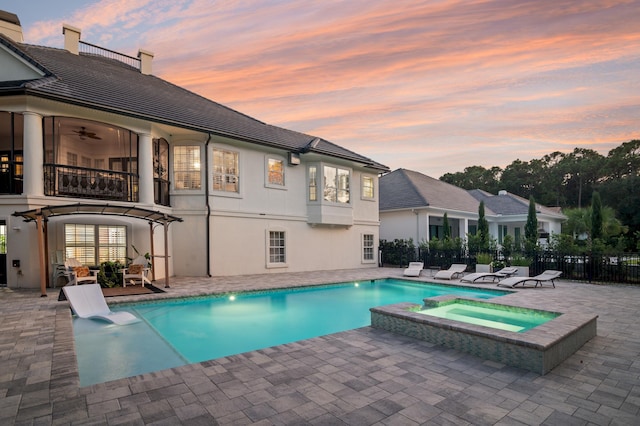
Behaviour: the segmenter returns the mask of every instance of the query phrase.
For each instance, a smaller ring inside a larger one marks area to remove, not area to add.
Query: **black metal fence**
[[[543,252],[535,255],[532,259],[529,267],[530,275],[533,276],[550,269],[562,271],[562,279],[594,283],[617,283],[640,284],[640,253],[621,253],[616,255],[600,254],[569,255],[553,252]],[[453,263],[459,264],[463,263],[469,266],[468,270],[474,270],[476,262],[475,257],[464,252],[440,250],[424,250],[412,247],[386,247],[382,249],[380,253],[380,266],[405,267],[412,261],[422,261],[425,268],[447,269]],[[498,253],[495,258],[501,258]]]
[[[640,253],[623,253],[616,255],[593,254],[577,255],[567,255],[550,252],[544,252],[535,256],[530,269],[530,274],[534,275],[548,269],[552,269],[562,271],[562,278],[571,280],[591,282],[640,284]]]

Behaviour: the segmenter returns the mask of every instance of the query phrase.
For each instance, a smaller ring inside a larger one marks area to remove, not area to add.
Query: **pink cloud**
[[[636,74],[640,60],[640,9],[634,1],[597,0],[580,3],[572,0],[506,1],[367,1],[279,2],[110,0],[80,10],[64,21],[83,29],[83,35],[109,42],[109,48],[137,50],[138,46],[155,52],[154,74],[264,121],[324,137],[394,167],[427,164],[435,177],[447,171],[457,171],[476,162],[486,166],[496,165],[496,157],[508,163],[517,158],[533,158],[558,150],[570,151],[577,146],[606,150],[637,136],[637,122],[640,100]],[[61,38],[59,21],[53,20],[34,27],[28,34],[29,39]]]

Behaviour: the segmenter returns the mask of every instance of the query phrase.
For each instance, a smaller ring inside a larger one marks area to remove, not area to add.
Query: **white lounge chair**
[[[459,280],[462,282],[470,282],[468,283],[476,282],[479,280],[483,281],[489,278],[494,282],[511,276],[518,272],[518,268],[514,267],[506,267],[498,271],[492,273],[488,272],[479,272],[473,273],[466,275]]]
[[[74,285],[90,283],[97,284],[97,278],[98,270],[91,270],[76,259],[74,258],[68,258],[64,263],[65,270],[64,274],[68,279],[68,285]]]
[[[545,270],[544,272],[536,276],[530,277],[514,277],[506,278],[500,281],[497,285],[503,287],[507,287],[514,288],[518,285],[524,287],[524,283],[531,281],[536,282],[534,287],[541,286],[545,282],[551,282],[554,288],[555,288],[554,280],[559,277],[562,273],[561,271],[551,270]]]
[[[418,277],[423,269],[423,263],[421,262],[410,262],[408,266],[404,271],[403,275],[405,276]]]
[[[136,284],[138,281],[144,287],[145,283],[151,285],[151,281],[147,277],[147,275],[150,270],[147,266],[148,262],[144,256],[137,256],[128,267],[121,270],[123,278],[123,287],[126,287],[127,283]]]
[[[118,312],[111,311],[106,303],[101,288],[98,284],[87,284],[89,285],[73,286],[68,285],[62,288],[74,314],[81,318],[102,319],[120,325],[125,325],[141,321],[141,320],[129,312],[122,311]]]
[[[446,270],[440,270],[435,274],[434,278],[439,279],[446,279],[451,280],[457,276],[461,276],[465,271],[468,265],[465,264],[453,264]]]

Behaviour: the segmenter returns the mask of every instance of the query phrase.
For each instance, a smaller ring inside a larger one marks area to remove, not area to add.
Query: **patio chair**
[[[506,278],[500,281],[497,285],[503,287],[507,287],[514,288],[519,285],[524,288],[524,283],[531,281],[536,282],[534,287],[541,286],[545,282],[551,282],[554,288],[555,288],[554,280],[560,277],[562,273],[561,271],[551,270],[545,270],[544,272],[536,276],[530,277],[514,277]]]
[[[452,264],[447,270],[443,270],[439,271],[435,274],[434,278],[439,279],[446,279],[451,280],[457,276],[461,276],[465,271],[468,265],[464,264]]]
[[[68,285],[88,284],[97,284],[97,278],[98,270],[91,270],[76,259],[74,258],[68,258],[64,264],[64,274],[68,280]]]
[[[121,270],[123,279],[123,287],[126,287],[127,283],[129,283],[133,285],[139,282],[144,288],[145,282],[151,286],[151,281],[146,277],[150,269],[147,265],[148,265],[147,259],[143,256],[137,256],[128,267]]]
[[[418,277],[420,274],[423,268],[423,263],[421,262],[410,262],[407,268],[404,270],[403,275],[405,276]]]
[[[460,279],[461,282],[466,282],[471,283],[476,282],[479,280],[485,281],[486,279],[491,278],[493,282],[512,276],[518,272],[518,268],[514,267],[506,267],[496,272],[478,272],[469,274],[465,276]]]
[[[71,309],[75,315],[81,318],[100,319],[120,325],[125,325],[135,323],[141,320],[129,312],[122,311],[118,312],[111,311],[106,302],[100,286],[97,284],[89,284],[80,286],[66,286],[62,288],[66,298],[69,302]]]

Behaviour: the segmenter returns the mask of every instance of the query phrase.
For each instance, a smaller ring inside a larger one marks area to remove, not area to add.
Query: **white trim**
[[[278,226],[273,227],[268,227],[265,231],[265,266],[267,269],[284,268],[288,268],[288,262],[287,264],[288,257],[289,243],[288,232],[286,228]],[[284,233],[284,242],[285,258],[285,262],[280,263],[280,262],[275,263],[270,261],[270,232],[280,232]]]
[[[203,146],[201,142],[193,141],[181,141],[180,143],[170,144],[170,173],[169,177],[170,187],[170,194],[176,193],[183,194],[199,194],[204,193],[204,187],[203,182],[205,182],[203,178],[204,171],[203,162],[204,157],[203,154]],[[179,147],[198,147],[200,156],[200,188],[195,189],[183,188],[178,188],[175,173],[176,156],[174,151]]]
[[[287,160],[283,157],[279,155],[266,154],[264,161],[264,186],[267,188],[281,190],[287,190],[288,179],[287,174]],[[269,181],[269,160],[281,161],[282,165],[282,173],[283,183],[282,185],[271,183]]]
[[[239,150],[226,145],[215,144],[211,148],[211,187],[210,195],[234,198],[242,198],[242,190],[243,180],[241,175],[243,168],[242,162],[243,160],[243,156]],[[237,182],[237,191],[227,191],[216,189],[214,187],[215,165],[215,158],[214,153],[216,150],[226,152],[237,154],[237,164],[238,169],[236,174]]]
[[[367,174],[363,174],[361,175],[360,184],[360,196],[361,200],[366,201],[377,201],[376,192],[376,178],[372,175]],[[371,197],[369,197],[365,196],[364,189],[364,183],[365,179],[371,179],[372,184],[372,188],[371,188],[373,193]]]
[[[376,234],[364,232],[360,234],[361,261],[362,264],[374,264],[377,262],[376,255],[376,240],[375,242]],[[372,248],[372,255],[373,255],[372,259],[365,259],[364,254],[365,247],[364,244],[364,237],[367,235],[371,235],[373,239],[372,244],[371,250]]]

